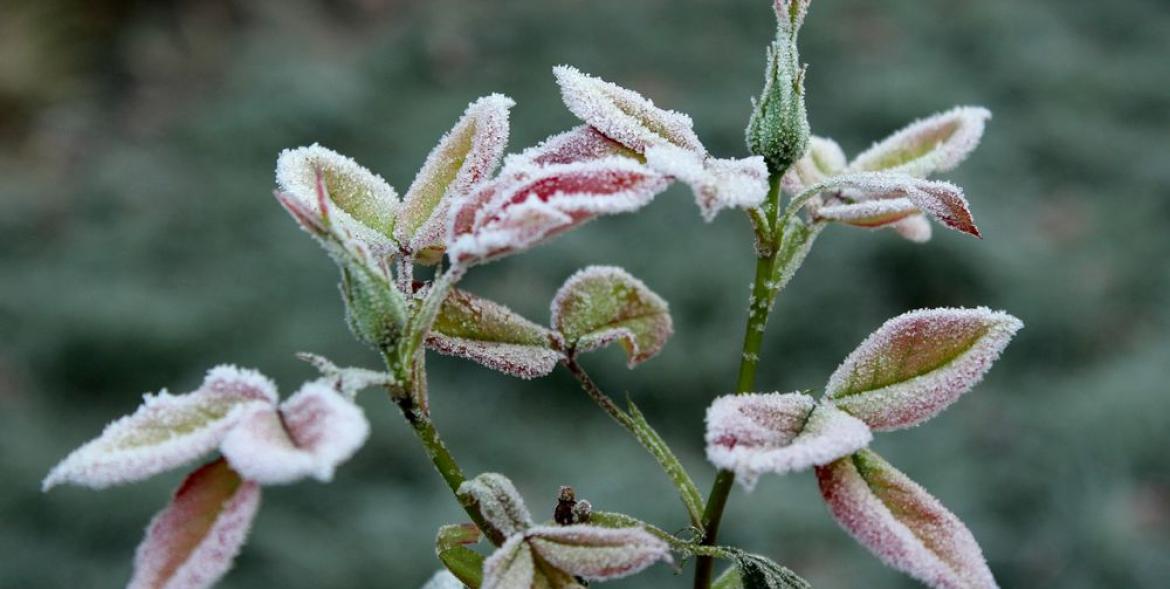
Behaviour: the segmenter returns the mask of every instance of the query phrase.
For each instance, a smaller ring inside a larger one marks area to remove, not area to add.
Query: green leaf
[[[761,555],[748,553],[738,549],[726,549],[733,555],[741,580],[741,588],[746,589],[808,589],[812,587],[808,582],[792,571]]]
[[[406,322],[407,312],[405,298],[391,283],[388,276],[370,267],[364,261],[352,260],[342,266],[341,291],[346,304],[346,318],[351,330],[359,340],[379,350],[389,349],[402,335]]]
[[[438,552],[438,557],[446,569],[450,572],[464,584],[473,589],[479,588],[483,581],[483,570],[484,556],[464,546],[456,546]]]
[[[596,350],[616,341],[626,350],[629,366],[633,367],[657,354],[674,331],[667,303],[639,280],[617,267],[591,266],[581,270],[568,279],[558,292],[552,303],[552,325],[561,333],[570,349],[579,352]]]
[[[743,589],[743,582],[738,566],[732,566],[728,568],[712,582],[711,589]]]
[[[555,333],[524,318],[502,305],[458,289],[452,289],[444,300],[425,342],[428,347],[441,353],[469,359],[487,367],[521,378],[532,378],[546,375],[554,369],[561,356],[555,345],[559,338]]]

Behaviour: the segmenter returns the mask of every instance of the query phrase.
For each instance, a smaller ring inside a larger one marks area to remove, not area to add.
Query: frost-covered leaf
[[[464,589],[465,585],[460,579],[447,570],[440,570],[435,573],[420,589]]]
[[[641,156],[636,152],[609,138],[589,125],[581,125],[570,130],[552,136],[535,146],[527,149],[515,156],[510,156],[504,167],[514,167],[523,163],[540,166],[554,164],[563,164],[593,160],[617,156],[641,160]]]
[[[295,355],[300,359],[313,365],[332,386],[337,391],[352,400],[358,392],[366,388],[379,387],[396,384],[396,378],[391,374],[384,372],[355,367],[339,367],[325,357],[310,353],[302,352]]]
[[[846,358],[829,379],[825,396],[843,410],[859,418],[877,431],[898,429],[916,425],[933,417],[978,383],[1022,325],[1018,318],[981,307],[973,309],[944,308],[912,311],[889,320],[867,338]]]
[[[343,234],[351,235],[369,244],[381,253],[396,250],[392,235],[399,207],[398,197],[394,189],[379,176],[361,166],[351,159],[314,143],[312,146],[283,150],[277,159],[276,180],[281,192],[295,198],[305,210],[313,212]],[[300,222],[302,216],[289,209]]]
[[[490,178],[505,150],[509,133],[508,113],[515,101],[497,93],[470,103],[462,117],[448,133],[444,135],[429,156],[406,194],[394,232],[395,238],[413,254],[415,260],[424,263],[434,263],[440,259],[445,245],[449,207],[451,202],[470,193],[476,185]]]
[[[994,589],[996,583],[973,536],[960,520],[920,486],[871,451],[864,450],[817,469],[817,477],[822,494],[833,515],[845,530],[888,565],[902,571],[936,589]]]
[[[899,173],[877,172],[852,172],[832,179],[820,185],[835,193],[834,197],[826,201],[825,206],[814,208],[814,214],[820,216],[821,209],[828,208],[830,215],[842,216],[846,222],[854,221],[865,226],[880,226],[903,219],[913,214],[906,201],[950,228],[978,237],[980,233],[974,222],[967,203],[960,188],[947,182],[929,181]],[[852,207],[836,208],[840,201],[850,204],[863,204],[883,200],[899,202],[879,204],[867,204],[863,207]]]
[[[657,354],[674,331],[667,303],[639,280],[620,268],[607,266],[590,266],[579,271],[569,278],[558,291],[551,304],[552,326],[561,333],[570,349],[580,352],[595,350],[616,341],[624,347],[631,368]]]
[[[170,505],[154,517],[136,553],[133,576],[128,585],[128,589],[199,589],[211,586],[228,571],[245,540],[260,503],[260,487],[255,483],[242,480],[222,458],[200,468],[187,477],[175,493]]]
[[[533,587],[536,574],[532,551],[524,536],[519,534],[511,537],[490,556],[484,561],[484,577],[481,589],[529,589]]]
[[[757,156],[740,159],[723,159],[706,156],[671,145],[649,147],[645,153],[648,166],[664,174],[678,179],[691,187],[704,220],[711,221],[719,211],[725,208],[740,208],[745,209],[757,207],[766,199],[769,189],[767,166],[762,157]]]
[[[810,589],[812,585],[792,571],[761,555],[749,553],[736,549],[731,550],[738,570],[739,584],[729,586],[741,589]]]
[[[356,338],[379,351],[391,347],[403,333],[407,319],[407,306],[405,298],[392,283],[388,272],[384,268],[372,266],[365,260],[340,260],[342,267],[341,293],[346,305],[346,322]]]
[[[703,155],[707,152],[693,130],[693,122],[688,115],[655,106],[652,101],[635,92],[581,72],[570,66],[556,66],[553,71],[561,90],[564,102],[571,112],[583,121],[611,139],[638,153],[644,153],[647,148],[667,144],[674,145]]]
[[[464,482],[458,489],[458,495],[465,500],[470,500],[476,504],[487,522],[497,530],[502,536],[507,537],[521,533],[532,525],[532,519],[520,495],[508,478],[498,473],[483,473],[472,479]]]
[[[730,395],[717,398],[707,411],[707,457],[718,468],[735,471],[737,482],[751,490],[761,474],[769,472],[780,474],[807,469],[812,466],[826,464],[866,446],[873,439],[870,429],[861,421],[828,404],[819,404],[811,397],[798,393],[771,393],[761,394]]]
[[[609,528],[578,524],[578,525],[532,528],[527,532],[528,541],[535,553],[542,559],[560,570],[586,579],[599,581],[620,578],[634,574],[659,561],[672,562],[667,543],[639,527],[621,528]]]
[[[841,147],[832,139],[815,136],[810,136],[808,148],[802,158],[791,165],[782,178],[782,186],[788,192],[795,195],[812,186],[825,181],[842,173],[847,165],[847,159]]]
[[[911,216],[920,214],[917,206],[909,198],[895,198],[880,200],[869,200],[855,203],[835,204],[817,208],[815,214],[817,218],[840,222],[861,227],[872,228],[892,225]]]
[[[858,156],[850,163],[849,168],[855,171],[883,171],[900,173],[918,177],[925,177],[933,173],[951,170],[964,160],[979,143],[991,113],[983,107],[958,107],[915,122],[877,143]]]
[[[466,545],[478,543],[482,534],[480,530],[472,523],[460,525],[450,525],[441,527],[436,538],[436,554],[447,570],[450,577],[460,582],[457,586],[461,589],[464,584],[471,587],[479,587],[483,581],[483,574],[484,556],[470,549]]]
[[[426,341],[427,346],[441,353],[467,358],[490,368],[521,378],[533,378],[546,375],[556,367],[561,355],[553,345],[557,334],[524,318],[502,305],[458,289],[452,289],[443,303]]]
[[[221,452],[235,470],[247,479],[264,484],[287,484],[310,476],[322,482],[330,481],[337,466],[350,458],[365,441],[369,433],[369,424],[360,408],[333,388],[327,378],[304,384],[300,390],[281,404],[278,411],[271,408],[257,409],[243,417],[223,441]]]
[[[272,407],[277,401],[276,386],[260,373],[231,366],[220,366],[209,371],[200,387],[192,393],[173,396],[164,390],[156,395],[144,395],[143,403],[135,413],[109,424],[98,438],[75,450],[52,470],[42,483],[45,490],[62,483],[70,483],[99,489],[112,485],[138,481],[193,461],[216,448],[238,419],[253,409]]]
[[[453,207],[451,218],[452,227],[448,255],[454,261],[466,264],[481,262],[522,250],[548,238],[578,226],[600,215],[631,212],[647,204],[669,184],[665,177],[629,158],[609,157],[590,161],[542,166],[518,164]]]
[[[916,214],[894,223],[890,227],[902,237],[914,243],[924,243],[930,240],[932,236],[932,226],[923,214]]]

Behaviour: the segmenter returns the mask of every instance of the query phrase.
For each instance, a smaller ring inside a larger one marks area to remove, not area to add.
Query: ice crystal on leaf
[[[911,311],[887,321],[846,358],[829,379],[825,397],[843,410],[859,418],[875,430],[891,430],[914,426],[936,415],[978,383],[1022,325],[1014,316],[984,308],[966,309],[941,309]]]
[[[447,570],[440,570],[435,573],[420,589],[464,589],[465,585],[460,580]]]
[[[234,468],[247,479],[264,484],[287,484],[310,476],[324,482],[330,481],[337,465],[346,460],[364,443],[369,433],[369,424],[362,411],[352,401],[335,390],[326,378],[304,384],[299,391],[283,402],[278,409],[270,407],[258,409],[243,417],[222,442],[221,451]]]
[[[841,174],[847,166],[847,159],[841,147],[832,139],[815,136],[809,137],[809,146],[803,157],[791,165],[782,178],[782,187],[792,194],[798,194],[807,188],[823,182],[834,176]]]
[[[458,494],[475,502],[486,520],[499,532],[506,537],[523,532],[533,524],[532,519],[519,493],[508,478],[496,473],[485,473],[463,483],[458,490]]]
[[[659,108],[650,100],[636,92],[584,73],[573,67],[564,65],[553,68],[565,104],[574,115],[607,137],[638,153],[644,153],[648,148],[663,145],[673,145],[706,156],[706,150],[694,132],[692,119],[683,113]]]
[[[649,203],[653,197],[667,187],[669,181],[664,176],[628,158],[608,157],[592,161],[536,166],[521,162],[505,168],[497,178],[452,207],[449,254],[453,262],[464,264],[479,263],[522,250],[546,239],[576,227],[598,216],[634,211]]]
[[[354,367],[339,367],[323,356],[304,352],[296,354],[298,358],[307,362],[314,366],[336,391],[352,400],[358,392],[364,389],[374,387],[382,387],[396,383],[395,377],[389,373]]]
[[[42,484],[45,490],[62,483],[70,483],[99,489],[112,485],[139,481],[190,462],[215,449],[241,416],[254,409],[268,407],[277,401],[276,385],[259,373],[230,366],[221,366],[210,370],[202,384],[196,391],[182,395],[171,395],[164,390],[157,395],[145,395],[141,406],[135,413],[109,424],[98,438],[75,450],[50,472]]]
[[[570,130],[551,136],[539,144],[509,158],[512,168],[522,162],[539,166],[580,162],[619,156],[641,161],[642,157],[639,153],[607,137],[596,129],[588,125],[581,125]]]
[[[740,208],[745,209],[757,207],[766,199],[769,188],[767,167],[762,157],[756,156],[740,159],[722,159],[703,156],[695,152],[671,145],[649,147],[645,153],[648,165],[658,171],[673,177],[689,185],[692,189],[704,220],[710,222],[721,209],[728,208]]]
[[[541,576],[538,583],[536,565],[532,556],[532,550],[523,535],[516,535],[511,537],[484,562],[484,576],[482,589],[551,589],[548,581]]]
[[[242,480],[222,458],[200,468],[186,478],[175,493],[170,505],[154,517],[136,553],[133,576],[127,589],[197,589],[211,586],[229,570],[247,535],[260,503],[260,487],[255,483]]]
[[[871,451],[864,450],[816,470],[821,492],[833,515],[845,530],[888,565],[902,571],[936,589],[994,589],[997,585],[973,536],[960,520],[920,486]]]
[[[502,305],[458,289],[453,289],[442,304],[439,314],[426,339],[426,346],[441,353],[466,358],[493,369],[522,378],[533,378],[546,375],[556,367],[562,355],[553,344],[559,337],[549,330],[526,319]]]
[[[552,326],[560,332],[569,348],[577,352],[585,352],[597,349],[616,341],[624,347],[631,368],[657,354],[674,331],[667,303],[639,280],[620,268],[605,266],[591,266],[577,272],[566,281],[558,291],[551,304]]]
[[[342,233],[350,235],[368,244],[379,253],[394,252],[397,248],[392,236],[399,207],[398,193],[384,180],[351,159],[319,145],[315,145],[282,151],[277,160],[276,179],[281,192],[296,199],[301,206],[339,227]]]
[[[925,180],[899,173],[877,172],[858,172],[844,174],[818,185],[835,192],[833,197],[817,202],[812,208],[813,217],[835,220],[864,227],[877,227],[893,224],[920,212],[925,213],[952,229],[978,237],[981,233],[975,224],[961,189],[951,183]]]
[[[449,204],[468,194],[480,183],[489,179],[499,163],[507,144],[509,132],[508,111],[516,103],[507,97],[496,93],[471,103],[462,117],[450,131],[442,137],[421,168],[403,200],[402,208],[394,233],[396,239],[420,263],[433,263],[439,260],[445,247]]]
[[[865,447],[873,437],[869,428],[861,421],[828,404],[819,404],[811,397],[798,393],[730,395],[719,398],[708,408],[706,438],[708,459],[719,468],[735,471],[737,482],[751,491],[761,474],[769,472],[783,474],[825,464]]]
[[[601,581],[620,578],[634,574],[659,561],[671,562],[669,547],[665,542],[639,527],[617,528],[606,528],[583,524],[566,526],[536,527],[529,530],[526,535],[533,550],[542,559],[560,570],[588,580]]]
[[[901,173],[917,177],[926,177],[937,172],[944,172],[954,169],[975,149],[983,135],[987,120],[992,116],[986,108],[963,106],[916,121],[874,145],[856,157],[849,165],[851,171],[881,171]]]

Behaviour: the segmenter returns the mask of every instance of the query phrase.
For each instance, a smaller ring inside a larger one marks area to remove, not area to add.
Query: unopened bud
[[[810,131],[804,101],[803,77],[805,72],[799,61],[796,39],[808,2],[791,2],[777,2],[776,6],[779,23],[777,37],[768,49],[764,88],[759,99],[755,101],[753,111],[746,132],[747,145],[752,154],[763,156],[772,174],[782,173],[806,151]]]

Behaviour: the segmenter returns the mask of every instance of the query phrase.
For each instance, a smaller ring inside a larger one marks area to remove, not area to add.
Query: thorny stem
[[[692,524],[697,527],[702,526],[702,497],[697,487],[683,466],[661,437],[642,419],[637,411],[631,408],[635,415],[622,410],[592,379],[576,359],[570,352],[562,363],[578,381],[588,396],[620,425],[632,434],[659,463],[663,470],[676,486]]]

